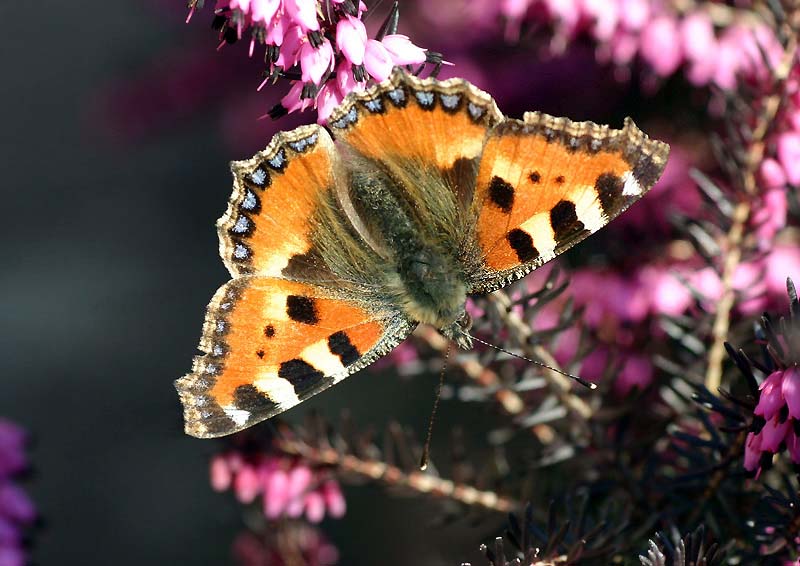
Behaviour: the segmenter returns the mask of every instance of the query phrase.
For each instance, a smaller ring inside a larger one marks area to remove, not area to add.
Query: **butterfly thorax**
[[[383,269],[390,302],[401,307],[410,320],[434,326],[450,337],[459,336],[460,321],[464,320],[467,288],[457,246],[431,223],[424,220],[432,214],[423,213],[408,202],[407,189],[384,172],[369,166],[356,167],[351,174],[351,192],[356,211],[360,217],[356,222],[363,222],[378,255],[385,259]]]

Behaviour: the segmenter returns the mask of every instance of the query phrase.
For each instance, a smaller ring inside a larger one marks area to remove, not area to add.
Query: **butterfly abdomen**
[[[380,243],[380,251],[387,259],[383,268],[386,279],[386,287],[391,303],[401,305],[409,319],[443,328],[449,327],[463,315],[466,296],[463,268],[458,261],[456,245],[430,225],[425,225],[403,197],[407,192],[386,174],[370,167],[360,167],[351,173],[351,192],[356,211],[364,218],[373,238]]]

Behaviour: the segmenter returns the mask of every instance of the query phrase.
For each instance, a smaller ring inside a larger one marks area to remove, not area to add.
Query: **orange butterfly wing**
[[[198,437],[212,437],[230,434],[278,414],[336,383],[388,352],[404,339],[413,328],[401,317],[392,317],[315,285],[262,276],[245,276],[231,281],[219,289],[209,305],[200,346],[204,354],[195,358],[192,372],[175,382],[184,405],[186,433]]]
[[[218,222],[221,256],[232,275],[255,273],[272,276],[281,276],[293,257],[301,257],[312,248],[313,213],[326,193],[334,189],[339,167],[338,156],[331,138],[325,129],[315,124],[276,134],[266,149],[248,160],[233,163],[231,167],[234,177],[234,189],[227,211]]]
[[[517,279],[563,252],[604,226],[644,195],[657,181],[665,167],[669,149],[667,144],[650,139],[627,118],[623,129],[616,130],[589,122],[576,122],[536,112],[526,114],[523,121],[510,119],[498,125],[490,133],[483,148],[472,211],[477,219],[477,240],[483,255],[484,270],[473,284],[474,292],[489,292]]]

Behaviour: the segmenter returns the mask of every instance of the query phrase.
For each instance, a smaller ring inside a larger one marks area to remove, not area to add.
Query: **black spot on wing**
[[[528,233],[521,229],[517,228],[510,231],[507,235],[507,240],[512,249],[516,252],[518,258],[521,263],[526,263],[533,260],[539,256],[539,251],[534,247],[532,238]]]
[[[507,214],[511,212],[514,201],[514,188],[507,182],[498,176],[494,176],[491,180],[489,186],[489,197],[491,202],[505,213]]]
[[[611,172],[600,174],[595,183],[595,188],[603,211],[607,218],[616,214],[622,206],[623,202],[623,194],[624,183],[621,177]]]
[[[235,389],[233,399],[233,404],[235,408],[248,411],[252,413],[265,413],[278,406],[268,398],[265,394],[261,392],[252,384],[240,385]]]
[[[555,178],[555,182],[560,185],[561,183],[562,185],[565,181],[565,177],[562,175],[560,175]]]
[[[266,338],[270,338],[274,337],[275,333],[275,330],[274,325],[270,324],[264,327],[264,334]]]
[[[529,178],[532,183],[536,184],[540,183],[541,179],[541,175],[538,171],[534,171],[530,173]]]
[[[290,382],[298,396],[322,383],[325,378],[324,374],[306,361],[297,358],[282,363],[279,368],[278,372],[278,376]]]
[[[355,346],[351,342],[347,333],[343,331],[339,331],[329,336],[328,341],[328,345],[331,353],[338,356],[345,367],[350,365],[359,359],[360,354]]]
[[[578,219],[574,202],[565,200],[561,200],[551,209],[550,216],[550,220],[556,241],[560,242],[577,232],[584,229],[584,224]]]
[[[318,314],[316,308],[315,300],[312,298],[294,295],[288,295],[286,301],[286,311],[291,320],[305,324],[313,325],[319,322]]]

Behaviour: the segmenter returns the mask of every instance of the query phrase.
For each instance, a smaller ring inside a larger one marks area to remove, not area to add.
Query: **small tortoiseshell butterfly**
[[[193,371],[175,382],[185,409],[186,433],[201,438],[230,434],[281,413],[375,361],[400,343],[420,323],[432,324],[464,349],[470,347],[465,301],[468,294],[491,292],[520,278],[606,225],[654,186],[666,163],[669,146],[646,136],[627,118],[622,130],[532,112],[520,120],[505,118],[489,95],[463,80],[422,80],[396,69],[388,81],[348,97],[330,116],[327,129],[313,124],[275,135],[268,147],[250,160],[233,163],[234,191],[227,211],[218,223],[221,255],[233,278],[218,290],[209,306]]]

